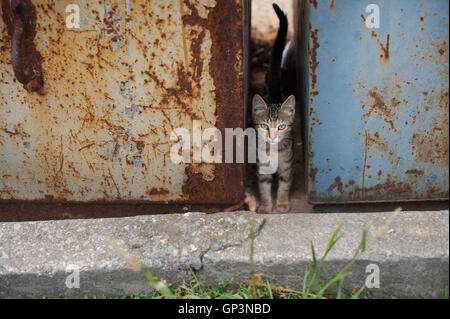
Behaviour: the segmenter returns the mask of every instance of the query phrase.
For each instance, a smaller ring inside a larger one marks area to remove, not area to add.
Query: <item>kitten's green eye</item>
[[[260,124],[260,127],[263,129],[267,129],[270,127],[266,124]]]
[[[286,125],[284,124],[282,124],[278,126],[278,130],[284,130],[286,127]]]

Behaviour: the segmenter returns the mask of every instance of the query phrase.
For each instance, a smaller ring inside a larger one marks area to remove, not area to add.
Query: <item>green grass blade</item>
[[[268,291],[269,297],[269,299],[274,299],[273,296],[273,294],[270,283],[268,279],[266,279],[266,283]]]
[[[356,293],[351,295],[351,299],[359,299],[360,294],[365,290],[366,286],[364,284]]]
[[[304,292],[306,292],[307,288],[307,282],[309,275],[311,271],[311,267],[312,266],[308,265],[305,270],[305,273],[303,283],[302,291]],[[304,299],[308,298],[307,294],[305,293],[303,295]]]
[[[339,281],[337,292],[337,297],[335,298],[339,299],[342,299],[343,285],[344,279],[346,278],[341,278]]]

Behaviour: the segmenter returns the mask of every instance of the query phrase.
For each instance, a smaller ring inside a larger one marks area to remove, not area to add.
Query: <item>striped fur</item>
[[[253,99],[253,118],[255,127],[258,131],[257,138],[262,138],[269,156],[270,145],[275,143],[278,148],[278,165],[276,175],[278,179],[277,204],[277,210],[282,213],[290,210],[289,192],[292,180],[292,170],[294,159],[293,143],[294,139],[293,131],[293,127],[295,115],[295,97],[291,95],[282,105],[270,104],[266,104],[261,96],[256,95]],[[261,173],[261,163],[259,157],[257,159],[257,169],[260,198],[260,205],[258,211],[261,213],[271,213],[273,208],[271,192],[272,184],[274,176]]]

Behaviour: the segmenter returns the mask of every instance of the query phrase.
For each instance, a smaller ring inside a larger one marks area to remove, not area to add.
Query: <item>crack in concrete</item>
[[[229,248],[242,246],[246,241],[250,239],[250,234],[248,237],[241,239],[239,243],[235,243],[227,244],[222,245],[217,248],[212,248],[210,247],[199,254],[200,263],[200,267],[196,268],[190,266],[195,275],[197,276],[197,272],[201,271],[203,268],[203,259],[206,254],[211,251],[216,252],[228,249]],[[253,240],[257,240],[255,239],[260,235],[261,231],[267,221],[264,217],[257,225],[255,220],[254,220],[248,223],[250,223],[254,222],[255,223],[254,234]]]

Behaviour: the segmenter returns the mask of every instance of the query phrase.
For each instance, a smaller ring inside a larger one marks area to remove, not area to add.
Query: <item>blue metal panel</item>
[[[308,43],[305,55],[305,62],[309,67],[306,82],[306,96],[308,147],[308,189],[310,202],[317,203],[422,200],[447,199],[449,194],[448,129],[449,88],[448,83],[449,3],[445,0],[384,0],[358,1],[333,0],[305,2],[304,38]],[[366,8],[370,3],[379,6],[380,28],[369,28],[367,24],[373,12],[366,12]]]

